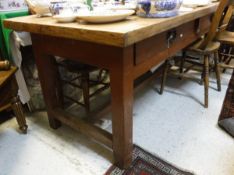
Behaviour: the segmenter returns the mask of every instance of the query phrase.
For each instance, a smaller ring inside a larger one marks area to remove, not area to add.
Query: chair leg
[[[11,103],[12,107],[13,110],[16,117],[17,122],[19,126],[19,129],[25,134],[27,133],[27,129],[28,127],[26,123],[25,117],[24,115],[22,106],[18,96],[17,96],[13,98]]]
[[[232,58],[230,57],[232,56],[227,56],[223,61],[223,63],[228,65],[230,62]],[[232,49],[231,45],[228,51],[228,55],[231,55],[233,47]],[[224,68],[223,71],[224,74],[226,72],[226,68]]]
[[[216,53],[215,51],[214,56],[215,69],[217,82],[217,87],[218,91],[221,91],[221,84],[220,71],[219,62],[218,64],[219,56],[217,51]]]
[[[90,109],[89,94],[89,73],[87,72],[82,72],[81,79],[82,77],[81,84],[81,85],[83,93],[84,104],[86,112],[89,113]]]
[[[205,94],[204,98],[205,104],[204,103],[205,108],[208,108],[208,96],[209,80],[209,56],[206,55],[204,58],[204,88]]]
[[[201,78],[200,85],[204,85],[205,77],[205,73],[206,75],[205,70],[205,69],[204,67],[201,74]],[[203,62],[205,68],[205,57],[202,58],[204,59],[203,61],[204,63]]]
[[[183,51],[181,60],[180,65],[180,70],[179,68],[180,73],[179,71],[180,74],[179,79],[183,79],[182,78],[184,71],[184,65],[185,61],[186,53],[187,52]]]
[[[167,59],[164,64],[163,77],[162,75],[161,84],[160,92],[159,92],[162,96],[164,89],[165,83],[167,76],[168,69],[169,65],[169,61]]]
[[[200,85],[203,85],[204,83],[205,71],[205,69],[203,69],[201,74],[201,78]]]
[[[219,62],[224,62],[226,58],[225,55],[222,54],[225,54],[225,48],[220,48],[218,52],[219,54]]]

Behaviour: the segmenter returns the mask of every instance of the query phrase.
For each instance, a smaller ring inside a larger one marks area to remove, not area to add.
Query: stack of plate
[[[77,21],[83,21],[91,23],[105,23],[118,21],[122,20],[135,13],[135,10],[102,10],[104,11],[98,10],[91,11],[87,10],[81,10],[74,14],[62,14],[53,16],[53,18],[57,20],[57,22],[64,22],[62,23],[68,22],[72,22],[76,20],[77,18]]]
[[[113,22],[122,20],[135,13],[135,10],[111,10],[101,11],[97,11],[93,10],[95,11],[91,11],[88,13],[86,12],[78,13],[77,18],[79,20],[81,20],[92,23],[102,23]]]
[[[57,22],[63,23],[74,22],[76,18],[76,15],[74,14],[61,14],[53,16],[54,20],[55,18]]]

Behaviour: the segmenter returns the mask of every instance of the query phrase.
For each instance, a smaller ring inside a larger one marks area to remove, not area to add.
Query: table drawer
[[[193,21],[187,23],[180,26],[175,29],[176,35],[175,39],[171,41],[170,47],[169,50],[169,55],[167,56],[173,56],[177,51],[182,49],[189,45],[195,41],[201,36],[209,31],[209,29],[211,22],[210,23],[211,16],[209,15]]]
[[[144,40],[140,42],[135,45],[135,65],[137,65],[141,63],[150,59],[158,59],[158,63],[165,59],[169,57],[174,55],[177,51],[182,49],[198,39],[201,35],[207,32],[208,32],[210,25],[210,19],[211,19],[210,15],[198,19],[187,23],[186,23],[178,27],[162,33],[152,37]],[[167,39],[171,33],[175,35],[173,39],[171,41],[168,49],[168,43]],[[157,58],[153,58],[156,56],[157,54]],[[154,47],[154,49],[151,48]]]
[[[135,65],[137,65],[147,60],[152,59],[156,59],[155,56],[156,54],[158,60],[159,59],[163,59],[168,56],[168,50],[166,42],[167,36],[167,32],[165,32],[144,40],[140,42],[135,45]],[[154,49],[151,48],[153,47]]]
[[[170,41],[170,46],[168,50],[168,56],[173,56],[177,52],[182,49],[184,48],[196,40],[199,36],[196,32],[195,25],[195,21],[191,21],[193,22],[190,22],[180,26],[177,28],[171,31],[169,31],[168,36],[170,33],[174,33],[175,37],[175,38]],[[165,42],[167,42],[166,40]]]

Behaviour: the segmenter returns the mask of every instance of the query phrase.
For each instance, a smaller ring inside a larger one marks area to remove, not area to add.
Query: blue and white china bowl
[[[63,13],[72,13],[73,11],[73,10],[69,5],[67,1],[51,1],[50,4],[50,11],[52,15],[59,15]]]
[[[158,11],[170,11],[175,9],[177,5],[177,0],[156,0],[155,3],[155,9]]]
[[[151,0],[139,0],[138,3],[138,8],[142,10],[143,12],[144,13],[146,14],[144,15],[149,15],[150,9],[151,11]]]
[[[137,15],[142,17],[157,18],[161,18],[170,17],[178,15],[178,9],[179,9],[181,5],[183,0],[139,0],[138,3],[138,8]]]
[[[50,4],[50,11],[52,15],[65,15],[63,14],[68,15],[78,13],[78,11],[83,10],[89,10],[89,8],[86,4],[79,2],[68,3],[70,2],[68,1],[51,1]]]

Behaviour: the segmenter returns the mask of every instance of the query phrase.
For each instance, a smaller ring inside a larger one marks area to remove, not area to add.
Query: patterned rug
[[[219,118],[219,123],[218,121],[219,126],[229,133],[230,135],[234,137],[234,71],[230,80],[228,88],[226,94],[224,102],[222,108]]]
[[[193,175],[192,173],[185,171],[179,169],[170,164],[151,154],[147,152],[141,148],[135,145],[133,151],[133,161],[129,168],[126,170],[122,170],[117,167],[113,165],[109,169],[105,174],[106,175]]]

